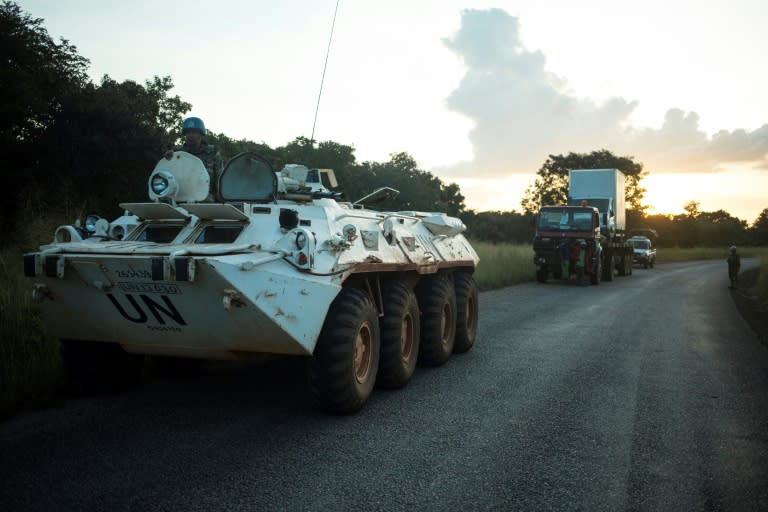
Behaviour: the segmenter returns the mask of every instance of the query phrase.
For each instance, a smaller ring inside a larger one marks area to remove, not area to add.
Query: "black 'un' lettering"
[[[113,295],[108,293],[107,296],[112,303],[116,308],[121,315],[128,320],[135,323],[146,323],[147,319],[147,315],[140,307],[135,300],[132,295],[126,294],[127,299],[131,304],[138,315],[137,317],[131,317],[123,308]]]
[[[166,307],[164,307],[160,304],[156,302],[146,295],[142,294],[140,296],[150,311],[154,316],[158,323],[165,324],[165,321],[159,313],[163,313],[180,325],[187,325],[181,314],[177,310],[169,298],[165,295],[160,296],[164,302]]]

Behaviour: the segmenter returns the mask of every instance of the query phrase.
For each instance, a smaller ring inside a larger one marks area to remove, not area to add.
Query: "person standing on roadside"
[[[727,259],[729,279],[730,279],[730,288],[735,288],[738,282],[738,276],[740,269],[740,256],[737,252],[736,245],[730,247],[729,252],[730,253]]]

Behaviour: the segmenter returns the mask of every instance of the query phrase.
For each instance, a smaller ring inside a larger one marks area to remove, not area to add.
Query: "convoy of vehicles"
[[[127,381],[137,377],[145,355],[238,360],[260,352],[310,356],[309,387],[317,401],[331,411],[347,413],[363,407],[375,385],[392,389],[406,385],[418,363],[441,366],[454,352],[466,352],[474,345],[478,315],[478,290],[472,275],[480,259],[463,234],[464,223],[443,213],[410,211],[380,212],[364,207],[398,192],[386,187],[352,204],[337,201],[339,195],[326,189],[323,178],[334,180],[332,172],[292,164],[276,174],[267,161],[249,152],[232,158],[217,179],[214,202],[205,202],[209,192],[209,175],[199,158],[177,151],[170,160],[162,159],[148,179],[150,202],[122,203],[125,215],[112,222],[92,216],[84,225],[60,226],[51,242],[24,256],[24,269],[51,333],[61,339],[64,364],[71,378],[88,386]]]
[[[543,206],[539,212],[533,244],[537,281],[544,283],[550,275],[557,279],[567,278],[576,271],[578,258],[584,259],[584,274],[588,276],[591,284],[599,284],[601,280],[612,281],[616,272],[621,276],[632,274],[633,249],[625,237],[626,219],[624,190],[625,176],[618,169],[586,169],[569,171],[568,205]]]

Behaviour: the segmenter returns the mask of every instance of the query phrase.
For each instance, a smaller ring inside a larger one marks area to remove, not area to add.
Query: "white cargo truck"
[[[569,171],[569,182],[568,205],[579,205],[586,204],[598,210],[603,253],[603,279],[609,281],[613,279],[614,271],[618,271],[619,275],[631,275],[633,249],[626,236],[625,175],[618,169],[577,169]]]
[[[617,236],[622,238],[626,229],[625,194],[625,176],[619,169],[581,169],[569,171],[569,184],[568,205],[580,205],[584,199],[588,205],[598,209],[600,216],[601,233],[610,240],[614,240]]]

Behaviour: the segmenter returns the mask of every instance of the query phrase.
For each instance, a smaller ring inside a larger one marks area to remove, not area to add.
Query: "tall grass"
[[[485,242],[472,242],[473,246],[479,255],[481,262],[476,271],[474,277],[480,289],[484,290],[511,285],[533,280],[535,275],[535,267],[533,263],[533,250],[531,244],[493,244]]]
[[[0,418],[26,402],[37,402],[52,397],[55,389],[61,381],[61,364],[58,347],[58,342],[46,334],[39,315],[31,299],[31,282],[24,277],[21,251],[9,248],[0,252]]]
[[[687,261],[701,260],[720,259],[725,260],[728,256],[728,247],[698,247],[696,248],[659,248],[657,251],[657,263],[665,263]],[[739,252],[743,258],[753,257],[762,258],[768,257],[768,248],[743,247],[745,248],[739,248]]]
[[[760,263],[758,279],[752,291],[758,298],[759,302],[764,305],[768,305],[768,249],[764,249],[763,253],[760,257]]]

